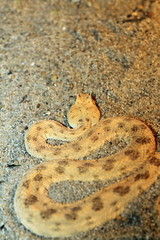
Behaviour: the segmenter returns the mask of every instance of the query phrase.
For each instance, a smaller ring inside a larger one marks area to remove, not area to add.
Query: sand
[[[93,94],[101,110],[102,118],[120,115],[136,116],[151,126],[157,139],[157,150],[159,150],[160,122],[159,112],[160,100],[160,63],[159,59],[160,47],[159,41],[160,33],[160,6],[159,1],[96,0],[48,0],[44,1],[36,0],[0,0],[0,91],[1,95],[0,104],[1,121],[0,140],[1,155],[0,168],[0,240],[35,240],[44,239],[29,232],[18,222],[13,207],[13,198],[17,184],[22,178],[25,172],[41,161],[26,153],[24,142],[24,133],[32,123],[42,119],[53,119],[67,124],[66,113],[74,101],[77,93],[84,92]],[[160,239],[160,231],[154,207],[154,203],[160,192],[160,181],[157,181],[151,188],[129,204],[124,213],[116,219],[85,233],[81,233],[66,240],[156,240]],[[83,197],[101,187],[101,183],[65,183],[54,187],[60,201],[72,201]],[[117,145],[110,146],[109,154],[119,149]],[[103,151],[99,151],[98,157],[103,156]]]

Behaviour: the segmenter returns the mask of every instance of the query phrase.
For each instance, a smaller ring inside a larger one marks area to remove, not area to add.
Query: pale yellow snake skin
[[[32,125],[27,132],[25,138],[26,149],[32,156],[46,160],[38,165],[27,173],[23,178],[16,191],[14,199],[14,205],[15,211],[20,222],[28,229],[32,232],[45,237],[64,237],[72,235],[82,231],[86,231],[107,221],[113,219],[123,212],[128,203],[136,197],[143,191],[148,189],[156,180],[160,172],[160,153],[155,153],[156,149],[155,137],[149,127],[141,121],[134,118],[118,116],[99,121],[100,113],[92,97],[88,94],[79,94],[75,103],[68,112],[68,119],[69,123],[74,129],[68,128],[53,120],[48,120],[40,121]],[[55,201],[49,197],[48,193],[50,188],[53,183],[67,180],[78,181],[88,181],[112,179],[128,174],[128,177],[101,190],[81,200],[75,202],[63,204]],[[112,141],[117,138],[129,141],[128,145],[119,152],[108,157],[94,160],[76,160],[103,146],[105,142]],[[46,141],[51,138],[59,140],[71,141],[63,145],[53,146]],[[160,197],[155,204],[158,222],[160,219]]]

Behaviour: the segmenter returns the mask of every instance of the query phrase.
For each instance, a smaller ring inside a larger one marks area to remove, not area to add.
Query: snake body
[[[28,229],[32,232],[45,237],[64,237],[68,236],[91,229],[109,220],[113,219],[123,212],[128,203],[136,197],[143,191],[148,189],[156,180],[160,172],[160,153],[156,152],[156,145],[155,138],[150,128],[140,120],[134,118],[117,116],[99,121],[100,117],[100,113],[95,102],[89,94],[79,94],[75,103],[68,112],[68,121],[73,128],[68,128],[58,122],[51,120],[40,121],[32,125],[27,132],[25,136],[25,143],[27,151],[33,156],[45,160],[29,171],[23,178],[17,188],[14,199],[14,205],[15,211],[20,222]],[[124,179],[100,190],[89,196],[81,200],[70,203],[63,204],[55,201],[49,197],[49,189],[53,183],[69,180],[76,181],[90,181],[111,179],[124,176]],[[119,152],[110,156],[92,160],[78,160],[83,157],[103,146],[106,142],[112,142],[115,139],[123,139],[129,144]],[[46,141],[51,138],[68,142],[63,145],[53,146]],[[159,221],[160,219],[160,197],[155,204]]]

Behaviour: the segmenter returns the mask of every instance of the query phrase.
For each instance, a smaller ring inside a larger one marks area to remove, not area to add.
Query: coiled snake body
[[[155,153],[156,147],[155,138],[149,127],[141,121],[134,118],[118,116],[99,121],[100,117],[99,111],[92,97],[88,94],[79,94],[75,103],[68,112],[68,119],[69,123],[73,128],[67,128],[58,122],[51,120],[40,121],[32,125],[27,132],[25,136],[25,143],[27,151],[34,157],[41,158],[45,160],[27,173],[23,178],[16,191],[14,199],[14,205],[15,211],[20,222],[29,230],[39,235],[47,237],[61,237],[70,236],[79,232],[88,230],[118,216],[124,210],[128,203],[142,192],[150,187],[156,180],[160,172],[160,153]],[[112,179],[127,174],[130,176],[101,190],[81,200],[75,202],[63,204],[55,201],[49,197],[48,192],[50,187],[53,183],[67,180],[78,181],[88,181]],[[110,156],[99,159],[91,160],[77,160],[80,158],[103,146],[105,142],[117,139],[129,140],[129,144],[119,152]],[[54,146],[46,142],[50,138],[67,141],[71,141],[63,145]],[[160,197],[155,204],[159,221],[160,219]]]

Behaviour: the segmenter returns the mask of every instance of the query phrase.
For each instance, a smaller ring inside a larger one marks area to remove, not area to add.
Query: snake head
[[[100,117],[100,112],[97,106],[95,101],[90,94],[84,93],[82,93],[77,95],[76,101],[72,107],[70,109],[68,113],[68,121],[71,127],[76,128],[84,124],[85,120],[88,119],[90,120],[92,126],[96,124],[99,121]]]

